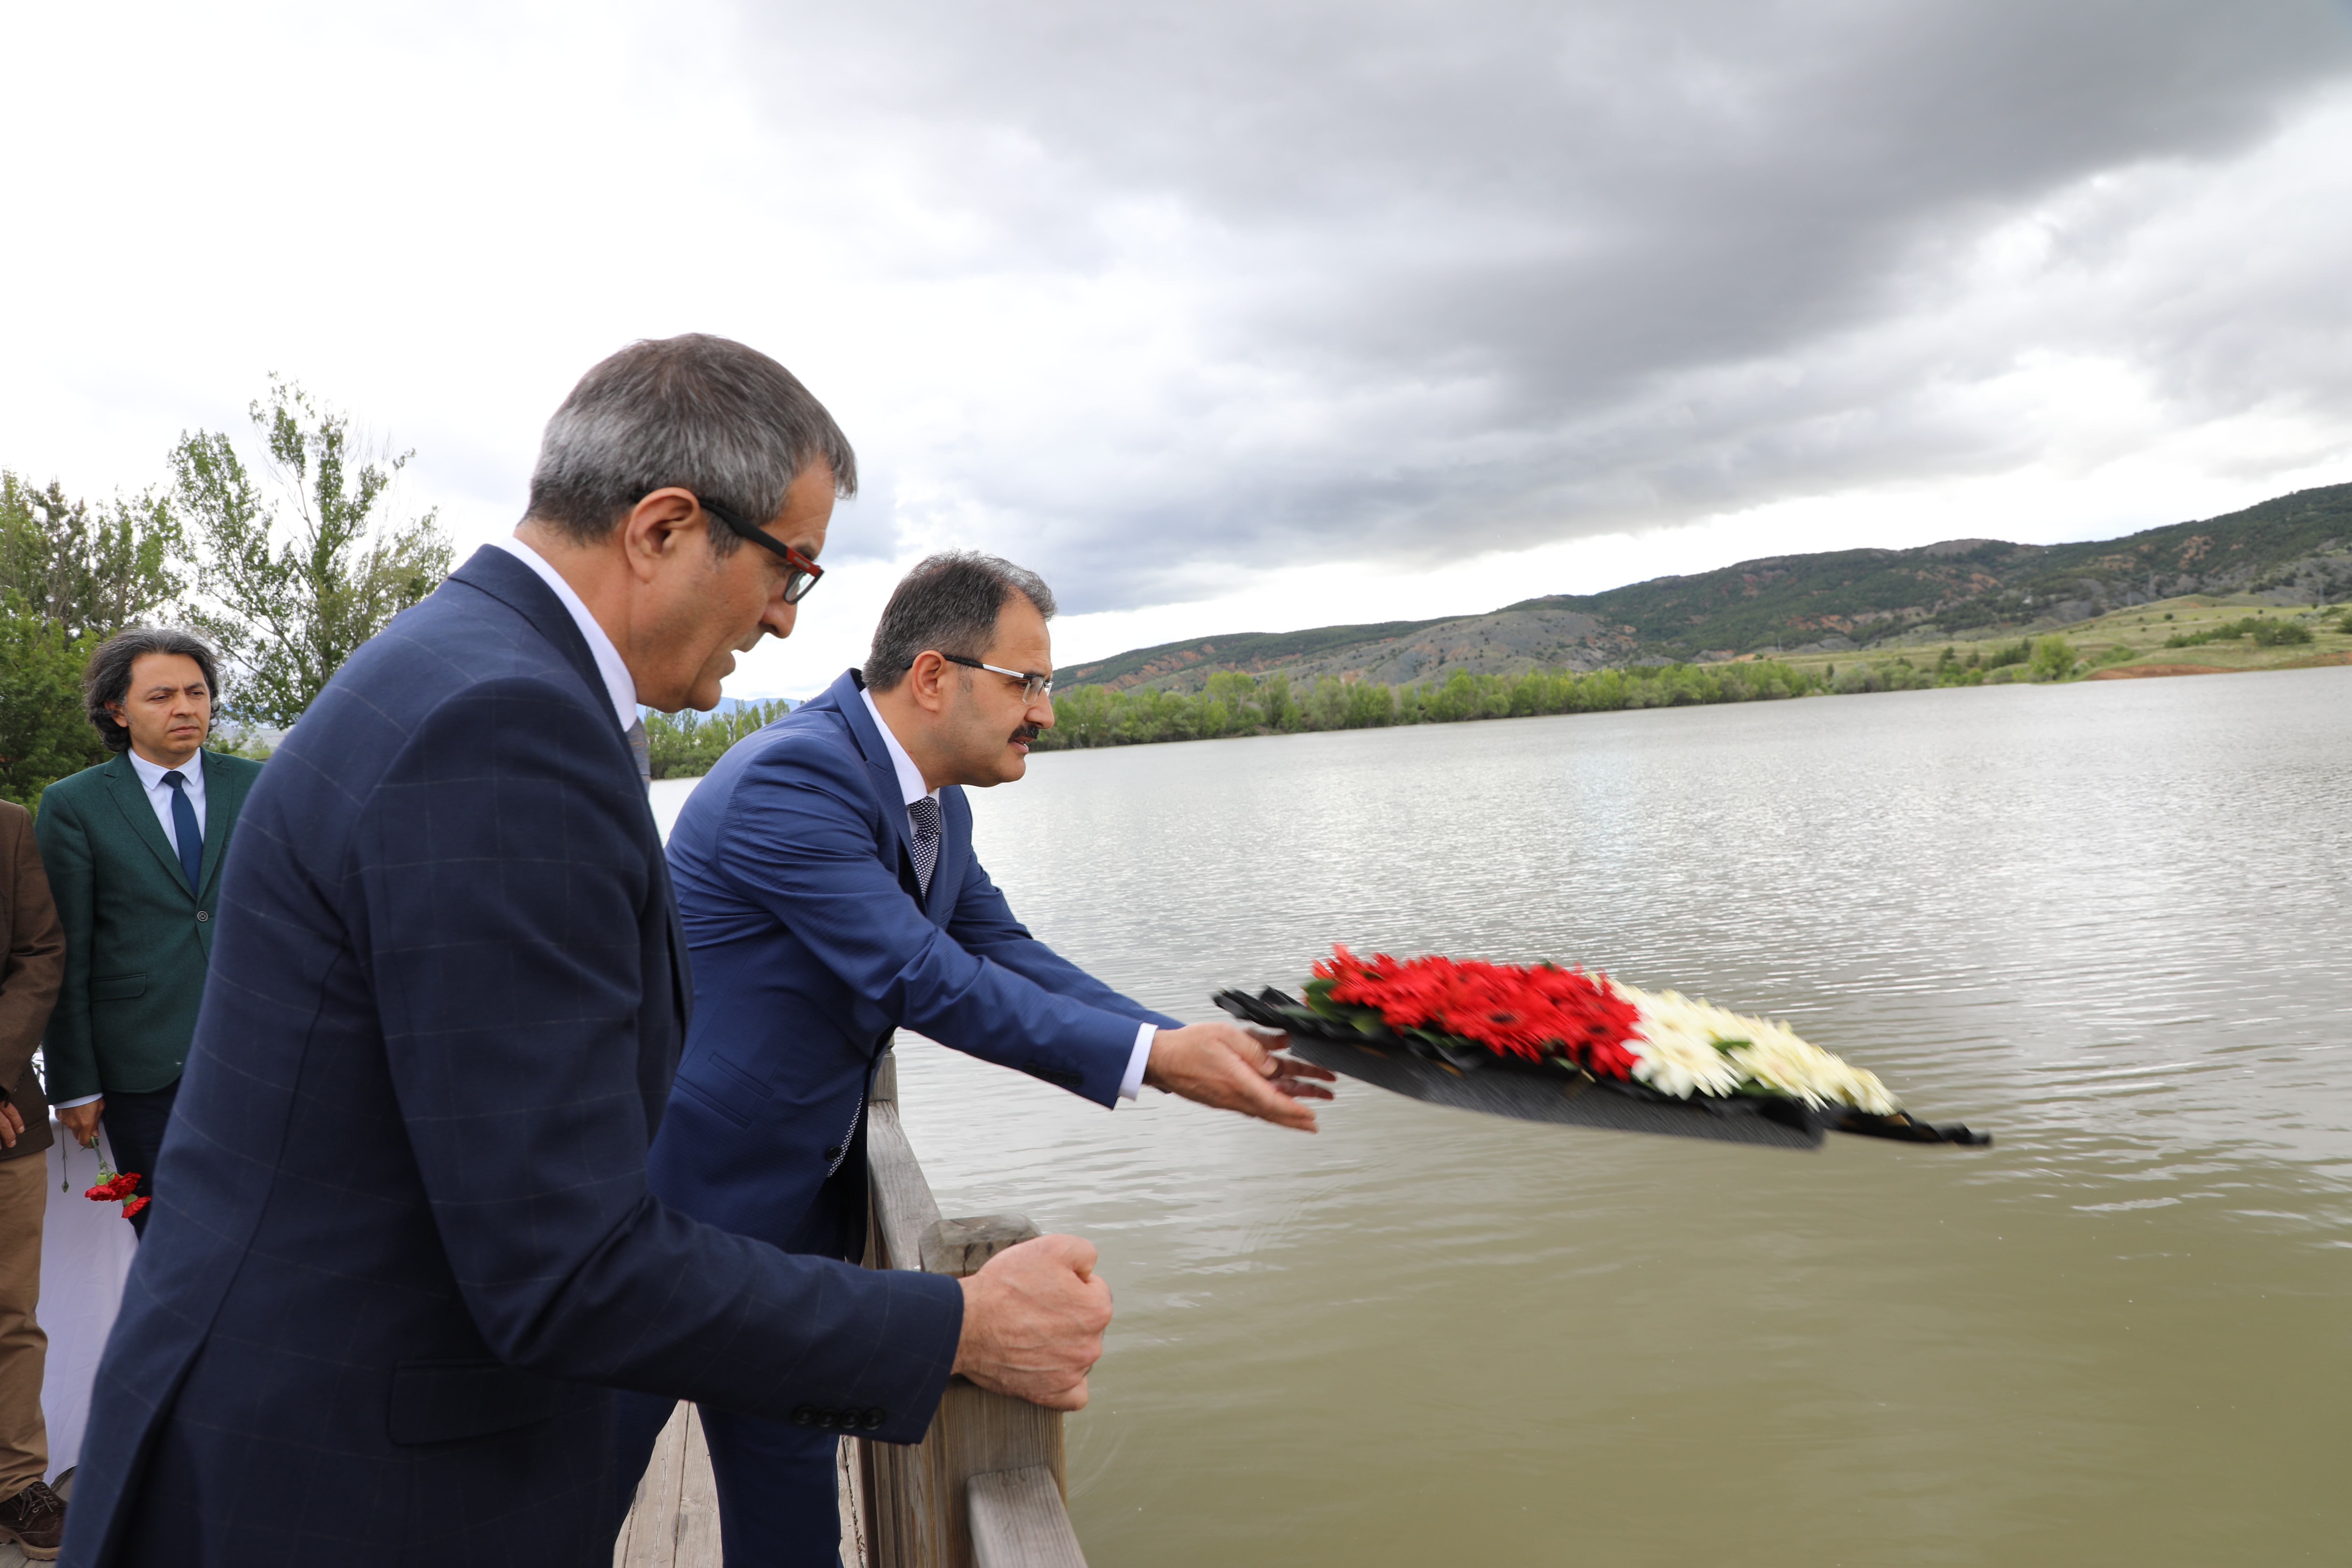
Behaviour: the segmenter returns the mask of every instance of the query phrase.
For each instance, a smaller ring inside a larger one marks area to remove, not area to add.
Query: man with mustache
[[[953,1370],[1006,1394],[1078,1404],[1111,1309],[1088,1245],[1071,1236],[1023,1242],[965,1280],[803,1258],[682,1215],[648,1195],[646,1166],[692,1001],[665,858],[646,795],[638,706],[711,709],[738,651],[793,632],[839,495],[855,491],[855,453],[831,416],[785,368],[740,342],[696,333],[630,345],[588,371],[546,426],[523,519],[348,660],[254,784],[224,882],[214,968],[163,1155],[163,1195],[103,1360],[63,1544],[68,1568],[206,1564],[605,1564],[635,1472],[612,1470],[617,1387],[778,1419],[824,1407],[882,1441],[919,1440]]]
[[[1187,1026],[1116,994],[1028,934],[974,857],[965,789],[1021,779],[1032,740],[1051,722],[1050,589],[1034,573],[975,552],[926,559],[894,591],[866,662],[813,700],[735,746],[691,795],[668,847],[697,985],[694,1020],[648,1171],[657,1197],[695,1218],[801,1253],[845,1259],[862,1249],[866,1216],[865,1102],[875,1064],[900,1026],[1112,1107],[1147,1083],[1203,1103],[1311,1131],[1325,1070],[1269,1055],[1282,1040],[1225,1021]],[[730,1566],[835,1563],[834,1431],[704,1409]],[[642,1401],[624,1424],[624,1470],[640,1467],[669,1405]]]

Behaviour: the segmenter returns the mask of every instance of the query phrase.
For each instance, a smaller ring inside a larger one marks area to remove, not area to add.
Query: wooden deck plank
[[[645,1475],[641,1478],[633,1505],[615,1542],[614,1568],[674,1568],[678,1511],[686,1458],[688,1406],[681,1402],[658,1436]]]
[[[867,1511],[861,1466],[857,1462],[856,1440],[844,1437],[837,1447],[836,1484],[841,1529],[839,1552],[843,1568],[869,1568],[871,1559],[866,1525]]]
[[[687,1405],[688,1416],[682,1455],[680,1492],[676,1519],[672,1568],[720,1568],[722,1558],[719,1508],[706,1436],[696,1407]]]
[[[663,1430],[615,1543],[614,1568],[721,1568],[722,1544],[715,1480],[698,1409],[681,1403]],[[836,1478],[839,1490],[840,1554],[844,1568],[868,1568],[871,1559],[865,1524],[866,1504],[853,1445],[845,1439],[840,1447]],[[1,1558],[0,1568],[15,1568]]]

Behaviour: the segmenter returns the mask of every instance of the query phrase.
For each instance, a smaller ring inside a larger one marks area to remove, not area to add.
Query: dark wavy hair
[[[133,666],[137,658],[151,654],[184,655],[196,662],[216,703],[220,695],[216,657],[211,646],[193,632],[175,626],[131,626],[106,640],[94,651],[85,671],[83,689],[87,715],[98,730],[107,749],[119,753],[130,748],[130,732],[109,712],[109,705],[126,701]]]

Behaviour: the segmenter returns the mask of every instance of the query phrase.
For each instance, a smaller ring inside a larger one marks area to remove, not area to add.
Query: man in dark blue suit
[[[690,796],[670,837],[670,857],[697,982],[697,1014],[650,1168],[656,1194],[682,1212],[797,1253],[848,1258],[864,1238],[863,1105],[876,1059],[900,1026],[1112,1107],[1144,1083],[1309,1131],[1325,1070],[1269,1055],[1283,1039],[1223,1022],[1187,1026],[1120,995],[1051,951],[1022,927],[974,855],[965,789],[1020,779],[1032,740],[1051,722],[1050,590],[1034,574],[986,555],[953,552],[923,562],[897,589],[881,619],[866,668],[733,748]],[[834,1563],[832,1437],[741,1411],[706,1415],[730,1568],[798,1568]],[[622,1468],[641,1458],[667,1411],[663,1401],[631,1401]]]
[[[854,456],[824,408],[774,362],[724,339],[691,337],[634,345],[591,371],[550,422],[518,537],[484,550],[351,660],[293,731],[248,797],[225,877],[210,983],[161,1164],[171,1199],[146,1237],[101,1367],[65,1542],[71,1563],[604,1564],[629,1476],[613,1468],[616,1387],[782,1420],[815,1409],[890,1441],[919,1438],[951,1368],[1011,1393],[1078,1404],[1109,1307],[1083,1241],[1052,1237],[1010,1250],[969,1281],[856,1270],[689,1219],[649,1195],[645,1169],[687,1025],[690,990],[662,850],[643,789],[635,705],[712,707],[735,650],[790,631],[838,492],[855,486]],[[1038,1371],[1015,1370],[1004,1344],[1043,1345]]]

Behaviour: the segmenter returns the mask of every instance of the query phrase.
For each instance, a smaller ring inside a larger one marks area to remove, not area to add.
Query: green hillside
[[[1140,683],[1203,665],[1213,668],[1270,668],[1335,649],[1376,644],[1443,623],[1434,620],[1333,626],[1281,634],[1243,633],[1132,650],[1106,659],[1056,670],[1056,685],[1097,684],[1120,686]]]
[[[2295,492],[2223,517],[2158,527],[2120,539],[2042,547],[1975,538],[1905,550],[1857,550],[1764,558],[1703,574],[1658,578],[1590,595],[1545,595],[1480,616],[1221,637],[1141,649],[1056,671],[1057,684],[1195,690],[1219,670],[1394,681],[1442,679],[1459,669],[1475,675],[1727,658],[1769,650],[1817,651],[2055,628],[2179,595],[2252,595],[2280,605],[2329,602],[2352,595],[2352,483]]]

